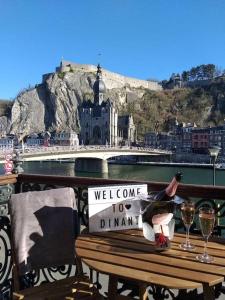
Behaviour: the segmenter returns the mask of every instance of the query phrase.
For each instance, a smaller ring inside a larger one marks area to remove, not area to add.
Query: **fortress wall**
[[[138,88],[142,87],[147,89],[156,90],[162,90],[162,89],[161,85],[156,82],[152,81],[142,80],[134,78],[128,77],[103,69],[102,70],[102,71],[104,79],[106,85],[108,89],[117,88],[121,88],[127,85],[131,87]],[[62,61],[62,65],[61,69],[60,67],[56,68],[57,71],[65,72],[70,70],[70,67],[67,67],[69,64],[73,70],[76,71],[80,71],[89,73],[90,72],[96,72],[96,66],[92,65],[84,64],[79,64],[67,61]]]
[[[62,66],[65,70],[69,64],[73,70],[79,70],[83,72],[96,72],[96,66],[93,65],[83,64],[74,63],[69,61],[62,61]],[[70,67],[67,68],[70,69]]]

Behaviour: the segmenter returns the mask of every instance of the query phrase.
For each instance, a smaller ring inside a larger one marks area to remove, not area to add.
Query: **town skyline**
[[[0,30],[2,40],[0,49],[2,78],[0,84],[0,99],[13,99],[20,90],[40,82],[42,74],[52,72],[62,58],[76,63],[97,65],[98,61],[106,69],[127,76],[142,79],[168,79],[172,73],[180,73],[198,65],[211,63],[224,69],[225,65],[224,49],[225,45],[225,38],[223,32],[225,25],[225,2],[219,1],[215,2],[211,0],[203,1],[180,1],[174,0],[167,3],[163,0],[156,2],[144,0],[140,2],[130,0],[118,1],[88,0],[75,2],[68,0],[62,3],[58,1],[48,1],[28,2],[24,0],[13,2],[0,2],[1,7]]]

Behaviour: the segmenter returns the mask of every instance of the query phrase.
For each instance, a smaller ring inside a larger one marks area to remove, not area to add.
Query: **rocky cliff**
[[[225,117],[225,79],[215,80],[208,85],[200,87],[187,88],[168,90],[161,90],[160,85],[155,82],[129,78],[103,69],[102,72],[107,91],[104,99],[109,98],[113,100],[121,112],[132,114],[140,137],[144,135],[145,132],[155,130],[160,131],[169,130],[171,121],[177,118],[179,122],[194,122],[199,126],[213,126],[223,124]],[[25,136],[31,133],[36,132],[71,129],[79,131],[78,105],[84,100],[93,99],[93,92],[92,88],[95,80],[96,72],[96,66],[88,65],[81,65],[63,61],[54,73],[43,75],[43,81],[34,88],[30,88],[20,93],[16,98],[11,109],[9,103],[0,101],[0,127],[2,131],[6,131],[12,133],[19,133]]]
[[[93,91],[92,89],[96,74],[96,67],[89,65],[80,65],[68,62],[62,62],[60,67],[56,68],[56,72],[43,75],[43,82],[34,88],[30,88],[20,93],[16,98],[12,107],[11,114],[5,123],[8,132],[13,133],[19,133],[25,136],[26,135],[34,132],[72,129],[78,132],[79,128],[78,106],[84,99],[93,99]],[[126,77],[103,69],[103,79],[106,85],[107,90],[105,98],[111,98],[119,106],[141,99],[147,90],[161,90],[159,83],[135,79]]]

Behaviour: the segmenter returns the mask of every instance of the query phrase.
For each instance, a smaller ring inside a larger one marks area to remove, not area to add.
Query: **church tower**
[[[99,63],[97,67],[96,80],[93,86],[94,96],[94,104],[97,105],[101,105],[104,99],[104,94],[106,90],[106,88],[103,80],[102,79],[102,73],[100,64]]]
[[[102,71],[99,63],[97,67],[96,79],[93,86],[94,97],[94,101],[89,100],[83,101],[79,107],[80,125],[80,144],[89,145],[104,145],[117,146],[118,144],[123,145],[131,145],[134,141],[134,137],[135,127],[131,116],[118,116],[117,108],[114,102],[109,99],[105,99],[106,89],[105,83],[102,78]]]

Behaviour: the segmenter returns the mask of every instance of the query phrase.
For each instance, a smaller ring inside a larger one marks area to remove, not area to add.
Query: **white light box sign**
[[[89,232],[95,232],[126,229],[138,228],[142,228],[142,222],[140,212],[140,200],[137,200],[140,195],[147,195],[147,184],[136,184],[132,185],[117,185],[96,187],[92,187],[88,188],[89,217]]]

